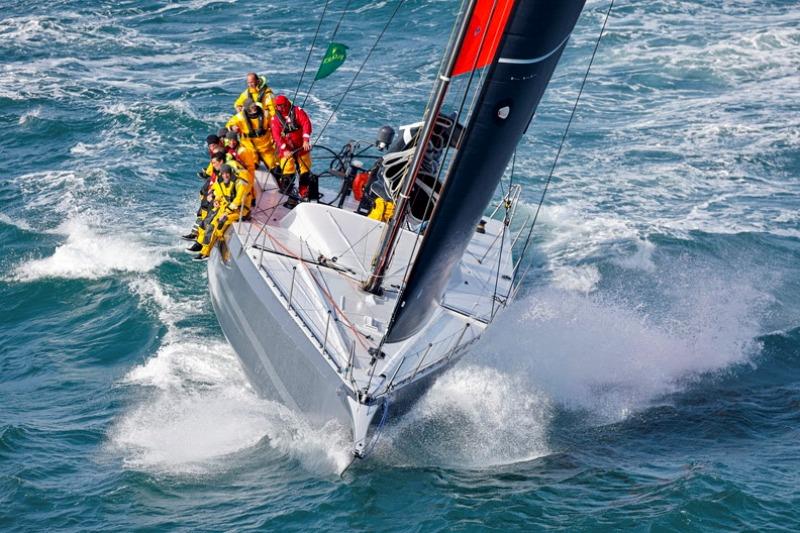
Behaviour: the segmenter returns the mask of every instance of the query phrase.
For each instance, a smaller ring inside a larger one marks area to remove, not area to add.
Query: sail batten
[[[508,7],[502,35],[491,54],[489,70],[481,87],[457,152],[454,157],[414,262],[408,275],[398,308],[386,338],[387,342],[398,342],[410,337],[422,328],[441,300],[442,295],[496,189],[517,144],[529,124],[586,0],[519,0],[515,1],[495,0],[479,3],[495,10]],[[484,56],[471,55],[469,64],[479,69]],[[488,47],[475,53],[483,54]],[[476,7],[471,23],[478,12]]]

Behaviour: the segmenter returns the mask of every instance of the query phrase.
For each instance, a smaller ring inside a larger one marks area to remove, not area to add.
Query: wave
[[[587,295],[550,288],[536,291],[508,308],[473,351],[472,361],[487,365],[524,380],[532,390],[544,392],[553,402],[571,409],[583,410],[604,421],[618,420],[647,407],[665,395],[679,390],[707,374],[725,371],[734,365],[750,361],[759,350],[758,323],[766,298],[765,293],[746,285],[731,287],[725,280],[694,272],[694,278],[668,288],[658,303],[632,300],[627,296],[598,293]]]
[[[162,344],[154,355],[128,372],[120,385],[139,388],[138,400],[118,418],[109,434],[109,449],[122,457],[126,467],[136,470],[177,475],[210,475],[236,468],[251,453],[264,453],[298,460],[306,469],[328,475],[342,471],[350,461],[350,437],[346,430],[333,422],[322,428],[312,428],[300,417],[281,404],[259,398],[250,387],[238,361],[227,342],[211,337],[200,329],[182,326],[183,321],[200,312],[205,312],[195,300],[173,296],[155,279],[145,276],[131,282],[131,289],[145,305],[154,306],[168,330]]]
[[[12,281],[29,282],[44,278],[95,279],[120,273],[141,272],[150,271],[165,261],[167,257],[163,250],[152,247],[129,235],[100,234],[79,217],[64,222],[56,231],[67,236],[66,241],[57,247],[52,256],[35,259],[29,259],[16,266],[11,276]]]
[[[267,449],[300,461],[308,469],[330,474],[341,471],[349,461],[348,434],[334,424],[318,430],[310,428],[304,420],[280,404],[259,398],[248,385],[236,358],[227,343],[184,334],[182,338],[165,343],[152,358],[131,370],[122,383],[147,388],[139,395],[141,399],[118,419],[110,433],[109,443],[112,450],[121,455],[126,466],[131,469],[180,475],[193,474],[212,474],[232,469],[244,459],[237,460],[235,455],[254,450],[262,441],[268,445]]]
[[[479,468],[532,460],[550,453],[547,441],[547,431],[552,415],[552,406],[548,398],[536,390],[531,390],[519,377],[488,367],[469,364],[460,366],[441,376],[414,409],[387,429],[374,454],[377,460],[394,464],[439,465]]]

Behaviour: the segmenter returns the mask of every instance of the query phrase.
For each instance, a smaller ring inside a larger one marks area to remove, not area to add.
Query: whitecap
[[[531,388],[517,376],[492,368],[476,364],[463,364],[440,377],[413,410],[389,427],[376,448],[376,459],[389,463],[431,464],[478,468],[531,460],[548,454],[547,433],[552,415],[551,402],[541,393]]]
[[[658,302],[647,305],[639,299],[631,303],[622,295],[597,294],[585,295],[548,288],[533,292],[503,312],[472,353],[471,359],[525,379],[532,391],[540,391],[553,401],[570,408],[586,410],[605,420],[617,420],[644,408],[661,396],[676,391],[703,374],[720,371],[735,364],[746,363],[756,351],[759,311],[765,304],[766,294],[741,280],[734,285],[704,269],[687,269],[682,277],[664,276]]]
[[[316,430],[308,425],[303,418],[280,404],[259,398],[248,385],[238,361],[227,343],[216,340],[207,340],[186,330],[163,345],[153,357],[131,370],[123,380],[125,384],[150,388],[138,403],[120,417],[110,432],[110,448],[122,457],[127,468],[145,471],[180,475],[211,474],[235,468],[238,462],[234,455],[253,449],[263,441],[277,453],[299,461],[309,470],[332,474],[342,471],[351,459],[349,432],[334,422]]]
[[[65,222],[58,228],[58,232],[68,235],[66,241],[55,249],[53,255],[43,258],[26,260],[15,268],[11,278],[17,281],[28,282],[44,278],[96,279],[122,272],[148,272],[168,258],[164,252],[149,246],[128,235],[102,234],[79,218],[74,218]]]

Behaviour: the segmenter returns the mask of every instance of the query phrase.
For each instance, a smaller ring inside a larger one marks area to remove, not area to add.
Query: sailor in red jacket
[[[272,135],[279,153],[282,176],[280,180],[281,189],[289,188],[295,173],[299,171],[299,195],[305,199],[316,200],[318,196],[318,187],[315,176],[311,173],[310,139],[312,127],[309,117],[302,108],[293,105],[285,95],[278,95],[275,100],[276,115],[271,119],[271,127]]]

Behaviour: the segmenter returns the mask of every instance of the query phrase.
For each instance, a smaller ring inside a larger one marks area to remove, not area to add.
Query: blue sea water
[[[277,91],[294,94],[325,3],[317,1],[193,0],[56,1],[4,0],[0,25],[0,124],[4,133],[0,195],[0,300],[0,531],[68,530],[476,531],[480,530],[655,531],[800,530],[800,4],[777,0],[616,2],[545,203],[524,292],[459,366],[440,379],[409,416],[387,427],[372,455],[338,478],[348,460],[347,437],[334,428],[310,428],[289,410],[254,395],[220,330],[208,300],[204,267],[188,262],[178,238],[191,224],[206,136],[225,121],[250,69],[266,73]],[[328,145],[372,137],[378,125],[412,123],[421,113],[458,5],[452,0],[406,0],[320,140]],[[606,1],[589,1],[517,158],[516,173],[528,211],[536,206],[607,8]],[[394,9],[395,1],[352,1],[335,38],[350,47],[348,61],[333,76],[316,83],[305,107],[320,130]],[[331,1],[312,60],[312,71],[347,2]]]

